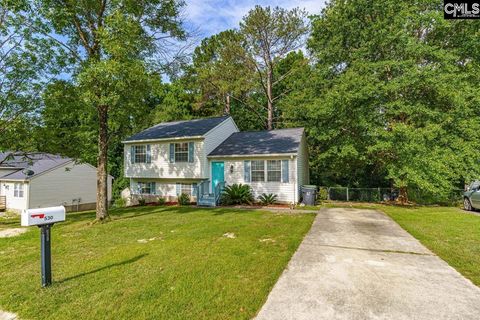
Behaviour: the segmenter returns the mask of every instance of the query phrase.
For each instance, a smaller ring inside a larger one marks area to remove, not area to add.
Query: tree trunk
[[[96,215],[96,219],[99,221],[103,221],[108,218],[108,175],[107,171],[108,151],[108,106],[102,105],[97,107],[99,123],[98,146],[97,171],[97,192]]]
[[[408,202],[408,198],[407,187],[405,186],[401,187],[400,186],[399,193],[398,201],[402,202],[400,203],[402,204],[406,204]]]
[[[224,113],[226,115],[230,115],[230,96],[228,93],[226,96],[226,101]]]
[[[273,95],[272,91],[273,75],[273,71],[271,66],[268,67],[267,76],[267,130],[272,130],[273,128]]]

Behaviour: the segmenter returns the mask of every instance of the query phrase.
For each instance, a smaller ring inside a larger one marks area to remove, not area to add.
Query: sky
[[[240,20],[256,5],[276,7],[277,6],[287,9],[298,7],[306,10],[310,14],[315,14],[320,13],[321,9],[325,6],[325,0],[280,0],[276,1],[270,0],[261,0],[257,1],[247,0],[242,1],[224,0],[186,0],[185,19],[190,27],[197,29],[203,38],[220,32],[229,29],[238,27]]]

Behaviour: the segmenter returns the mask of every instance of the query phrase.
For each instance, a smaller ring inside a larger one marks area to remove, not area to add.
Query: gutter
[[[292,156],[296,157],[298,153],[270,153],[268,154],[243,154],[223,155],[208,155],[207,158],[242,158],[261,157],[292,157]]]
[[[135,140],[131,140],[121,141],[121,143],[126,144],[140,143],[153,142],[175,141],[180,140],[203,139],[205,138],[205,137],[201,135],[199,136],[187,136],[168,138],[146,139]]]

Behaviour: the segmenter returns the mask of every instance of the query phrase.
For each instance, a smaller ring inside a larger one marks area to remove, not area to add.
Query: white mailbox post
[[[41,230],[41,262],[42,284],[43,287],[49,286],[52,282],[51,271],[51,244],[50,229],[54,223],[65,221],[65,207],[61,206],[56,207],[40,208],[23,210],[21,217],[21,226],[38,226]]]

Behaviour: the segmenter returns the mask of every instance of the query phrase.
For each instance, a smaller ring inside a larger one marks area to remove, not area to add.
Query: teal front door
[[[215,187],[219,182],[223,182],[224,180],[224,162],[216,161],[215,161],[211,163],[212,167],[212,193],[215,189]]]

